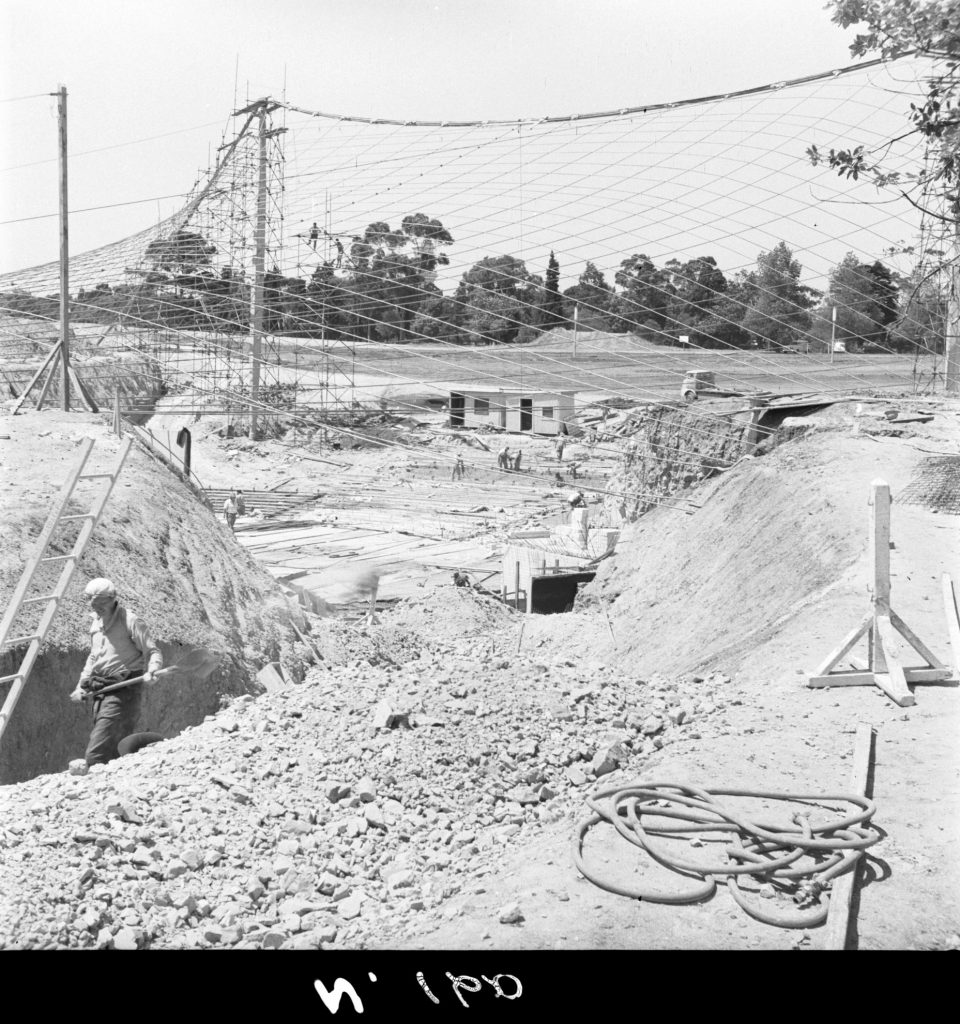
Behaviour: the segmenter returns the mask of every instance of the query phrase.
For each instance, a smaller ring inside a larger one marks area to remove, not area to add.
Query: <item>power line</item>
[[[221,123],[219,120],[174,131],[87,150],[71,151],[69,155],[71,160],[83,156],[95,154],[166,138],[210,127]],[[56,162],[57,157],[35,161],[27,163],[0,168],[0,173],[32,167]]]
[[[70,210],[70,214],[85,213],[158,201],[179,198],[186,198],[189,193],[178,193],[168,195],[128,201],[78,209]],[[5,225],[50,218],[57,217],[59,213],[51,213],[0,221],[0,225]]]
[[[30,94],[30,95],[0,99],[0,103],[5,103],[14,102],[36,98],[48,97],[56,94],[48,93],[42,93],[40,94]]]

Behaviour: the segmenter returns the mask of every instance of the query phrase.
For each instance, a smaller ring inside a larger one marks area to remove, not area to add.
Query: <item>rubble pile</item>
[[[394,665],[361,661],[310,669],[303,684],[257,696],[243,695],[193,729],[107,765],[44,776],[4,791],[0,827],[0,887],[11,895],[0,911],[0,948],[358,948],[418,934],[461,892],[495,869],[506,851],[535,840],[546,828],[571,828],[594,781],[636,778],[646,755],[667,744],[697,740],[702,721],[722,707],[726,678],[639,680],[596,663],[516,654],[499,632],[453,638],[440,631],[402,664],[396,647]],[[490,615],[485,599],[444,589],[435,597],[436,624],[461,601],[460,627]],[[387,635],[414,635],[388,621]]]

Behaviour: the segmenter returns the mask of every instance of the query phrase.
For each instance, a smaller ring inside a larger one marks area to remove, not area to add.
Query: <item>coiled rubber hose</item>
[[[600,791],[586,800],[594,815],[579,823],[573,845],[573,859],[581,874],[605,890],[639,900],[670,904],[686,904],[709,899],[716,891],[716,877],[725,878],[734,900],[751,916],[767,924],[789,928],[810,928],[825,922],[829,907],[819,897],[832,878],[852,869],[865,850],[880,840],[880,834],[869,824],[876,808],[871,800],[852,794],[800,794],[741,789],[710,789],[670,782],[639,782],[631,786]],[[591,827],[603,820],[614,827],[618,833],[662,865],[699,883],[679,893],[635,889],[602,879],[585,865],[582,846]],[[742,797],[799,802],[847,802],[859,809],[845,817],[812,825],[807,812],[795,811],[789,825],[750,820],[721,803],[717,797]],[[741,875],[752,875],[757,881],[795,884],[795,900],[817,904],[800,913],[775,914],[751,903],[738,883]],[[682,838],[684,833],[727,832],[730,836],[723,862],[701,863],[668,852],[666,843],[652,843],[651,836]],[[643,818],[675,819],[664,824],[644,823]]]

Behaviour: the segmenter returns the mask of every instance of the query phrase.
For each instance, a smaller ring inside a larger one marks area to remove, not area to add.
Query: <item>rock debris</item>
[[[309,669],[302,684],[255,697],[245,694],[181,735],[80,775],[66,770],[4,789],[0,798],[0,879],[8,897],[0,906],[0,948],[359,948],[415,933],[455,912],[450,900],[494,870],[506,846],[520,846],[544,827],[583,816],[583,797],[597,779],[617,772],[636,777],[646,755],[664,744],[689,741],[688,724],[723,706],[723,676],[701,680],[637,679],[597,662],[509,653],[496,632],[509,612],[496,602],[471,593],[440,591],[416,605],[393,613],[381,632],[366,629],[370,657]],[[520,906],[503,906],[499,919],[522,923]],[[395,664],[376,663],[377,645],[386,641]],[[416,631],[436,623],[429,639]]]

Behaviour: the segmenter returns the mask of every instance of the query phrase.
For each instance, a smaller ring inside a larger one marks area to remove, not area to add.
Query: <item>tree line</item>
[[[337,259],[321,259],[310,276],[289,276],[275,267],[264,274],[263,326],[267,334],[400,343],[430,338],[464,345],[524,343],[553,328],[575,326],[617,333],[631,332],[657,342],[709,348],[818,349],[840,341],[848,351],[942,349],[947,300],[938,281],[900,276],[878,260],[867,265],[850,252],[831,272],[825,293],[802,284],[800,264],[784,241],[759,255],[754,268],[726,276],[712,256],[667,260],[661,267],[642,252],[622,259],[611,285],[595,264],[588,261],[576,284],[560,292],[560,265],[551,251],[543,277],[530,272],[524,261],[511,255],[485,256],[464,273],[451,296],[436,287],[437,267],[448,264],[453,237],[440,221],[419,213],[406,216],[395,231],[385,222],[372,223],[346,247],[336,238]],[[217,265],[217,248],[198,232],[182,230],[148,245],[137,282],[117,285],[104,284],[78,292],[72,313],[74,321],[124,322],[183,330],[250,331],[250,280],[229,265]],[[58,296],[39,297],[16,291],[0,295],[0,304],[14,312],[58,318]]]

